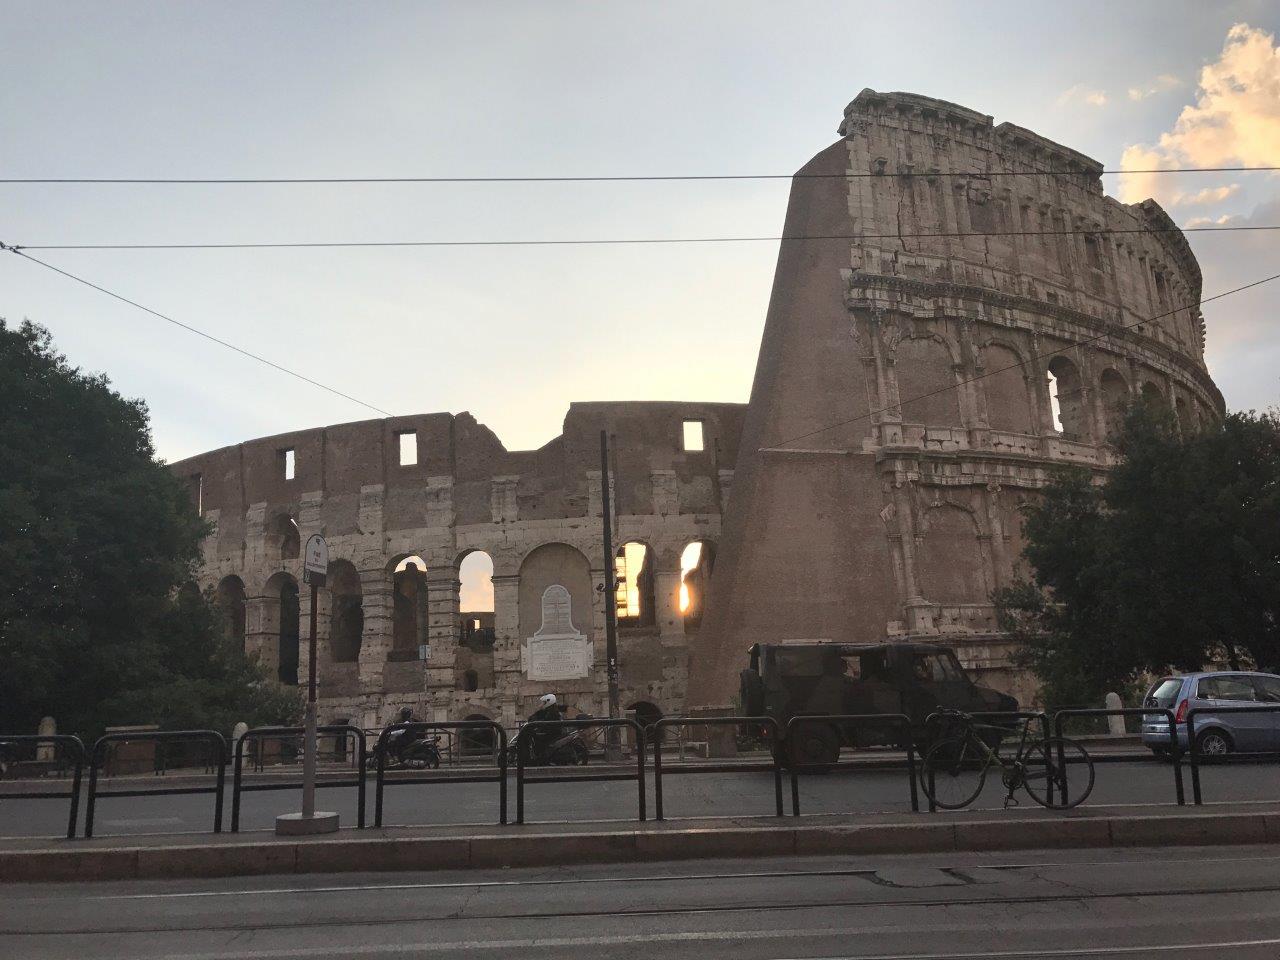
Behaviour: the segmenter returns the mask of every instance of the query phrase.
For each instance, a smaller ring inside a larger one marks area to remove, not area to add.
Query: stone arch
[[[991,429],[1004,432],[1027,434],[1035,433],[1034,410],[1027,383],[1027,368],[1020,351],[1011,345],[1000,340],[990,340],[982,349],[984,371],[981,382],[986,400],[987,420]]]
[[[244,649],[246,634],[246,591],[242,579],[234,574],[225,577],[218,583],[215,593],[215,603],[226,619],[229,635],[238,648]]]
[[[263,590],[269,601],[273,601],[276,624],[278,678],[282,684],[297,685],[300,654],[300,611],[297,579],[282,570],[269,578]]]
[[[934,502],[922,512],[916,542],[916,559],[921,593],[929,602],[943,604],[988,602],[990,593],[979,535],[981,531],[975,514],[967,508],[951,502]]]
[[[360,577],[351,561],[338,559],[330,561],[326,582],[326,588],[330,595],[329,646],[331,660],[338,663],[358,662],[363,635],[364,619],[363,601]]]
[[[715,562],[716,548],[714,542],[704,539],[698,539],[686,544],[680,555],[681,580],[677,607],[683,616],[686,630],[696,629],[700,624]]]
[[[1069,358],[1060,354],[1053,357],[1047,365],[1047,378],[1049,395],[1054,417],[1054,426],[1062,435],[1064,439],[1075,441],[1087,441],[1091,435],[1084,400],[1084,384],[1077,365]]]
[[[904,422],[938,426],[963,426],[957,377],[958,359],[948,341],[937,335],[904,338],[897,346],[894,359],[894,369],[901,415]]]
[[[407,555],[396,558],[391,564],[393,581],[392,598],[392,642],[388,658],[399,661],[419,659],[419,650],[428,642],[426,563],[419,555]]]
[[[1124,376],[1114,368],[1108,367],[1103,371],[1099,382],[1102,399],[1105,424],[1108,438],[1114,437],[1121,429],[1130,400],[1130,395],[1128,383]]]
[[[494,559],[488,552],[476,548],[465,552],[458,557],[456,564],[460,586],[459,603],[462,614],[494,613],[494,595],[492,579],[494,575]]]
[[[656,622],[656,597],[654,576],[657,558],[656,552],[649,544],[639,540],[630,540],[620,546],[615,557],[615,576],[617,621],[620,628],[637,627],[652,627]]]
[[[518,595],[518,620],[520,637],[531,638],[542,625],[542,600],[544,591],[551,585],[562,585],[570,595],[572,622],[577,630],[588,637],[592,634],[593,589],[590,564],[586,556],[576,548],[563,542],[549,542],[540,545],[528,552],[520,564]]]
[[[1141,384],[1139,392],[1141,398],[1144,402],[1159,406],[1163,406],[1165,399],[1164,392],[1156,382],[1150,379],[1146,379]]]
[[[272,515],[264,530],[264,546],[267,557],[274,560],[290,560],[299,558],[301,545],[299,528],[295,517],[287,511],[279,511]]]

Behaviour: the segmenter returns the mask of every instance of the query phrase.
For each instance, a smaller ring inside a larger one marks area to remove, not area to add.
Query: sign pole
[[[276,834],[281,835],[308,835],[335,832],[339,826],[339,814],[332,812],[316,812],[315,807],[317,752],[317,647],[318,589],[325,584],[329,560],[328,548],[324,538],[317,534],[308,538],[303,555],[303,578],[310,586],[308,688],[304,720],[303,784],[302,809],[301,813],[280,815],[276,820]]]
[[[315,816],[315,789],[317,750],[317,664],[317,645],[316,641],[317,627],[318,585],[313,578],[310,583],[309,646],[308,696],[305,708],[302,817],[309,820]]]

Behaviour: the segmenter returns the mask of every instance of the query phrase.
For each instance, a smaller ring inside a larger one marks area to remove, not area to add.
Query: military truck
[[[937,732],[926,729],[926,718],[941,707],[974,712],[1017,711],[1018,703],[1015,698],[972,682],[951,648],[940,644],[901,642],[850,644],[819,640],[797,640],[751,646],[749,667],[741,672],[741,698],[744,715],[773,717],[783,733],[792,717],[807,716],[892,713],[909,717],[911,735],[919,746]],[[905,745],[905,731],[901,724],[856,722],[797,723],[788,742],[783,762],[819,768],[836,762],[842,745],[857,748],[886,745]]]

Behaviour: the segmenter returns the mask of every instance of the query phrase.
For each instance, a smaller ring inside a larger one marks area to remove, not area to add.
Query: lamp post
[[[607,675],[609,715],[610,719],[618,719],[620,714],[619,674],[618,665],[615,574],[615,561],[612,543],[612,524],[607,432],[600,430],[602,528],[604,563],[604,587]],[[609,726],[606,731],[606,760],[612,762],[619,760],[621,754],[617,726]]]

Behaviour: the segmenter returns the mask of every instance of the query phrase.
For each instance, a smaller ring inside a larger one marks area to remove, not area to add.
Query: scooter
[[[529,747],[528,764],[533,765],[587,765],[589,761],[589,750],[582,728],[574,728],[541,749],[538,748],[536,739],[531,740]],[[507,766],[515,766],[517,761],[519,733],[508,741],[507,750]]]
[[[385,740],[386,757],[383,768],[403,767],[415,769],[439,768],[441,761],[438,736],[425,736],[423,731],[393,730]],[[376,745],[366,759],[366,766],[370,769],[376,769],[378,762],[378,748]]]

